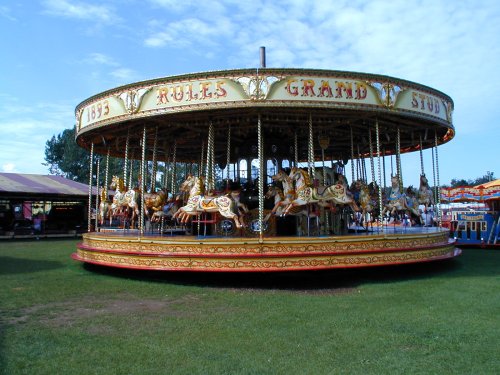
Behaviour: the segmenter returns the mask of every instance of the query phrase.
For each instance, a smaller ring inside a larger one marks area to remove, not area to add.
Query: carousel
[[[175,271],[289,271],[390,265],[447,259],[461,254],[440,221],[438,146],[454,138],[452,120],[453,100],[440,91],[405,80],[379,75],[327,70],[265,68],[263,63],[261,68],[217,71],[168,77],[135,83],[107,91],[87,99],[76,107],[77,143],[91,153],[88,230],[73,256],[77,261],[121,268]],[[419,151],[421,163],[420,187],[404,186],[401,154]],[[108,176],[109,157],[123,159],[123,175]],[[424,155],[432,157],[433,190],[425,174]],[[421,212],[432,207],[436,214],[434,222],[427,226]],[[96,201],[92,199],[91,191],[95,186],[102,192]],[[99,181],[99,171],[106,169],[104,181]]]

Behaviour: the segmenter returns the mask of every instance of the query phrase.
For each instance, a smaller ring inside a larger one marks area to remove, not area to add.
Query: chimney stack
[[[266,67],[266,63],[265,48],[266,47],[262,46],[260,48],[260,66],[261,68],[265,68]]]

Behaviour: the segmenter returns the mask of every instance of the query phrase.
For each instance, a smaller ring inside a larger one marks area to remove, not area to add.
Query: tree
[[[480,185],[486,183],[495,179],[494,174],[493,172],[487,172],[487,174],[481,177],[479,177],[473,180],[469,179],[470,180],[460,179],[452,179],[451,182],[451,187],[473,186],[475,186]]]
[[[43,165],[48,166],[50,174],[59,175],[72,180],[88,184],[90,168],[89,165],[90,157],[90,153],[86,150],[78,146],[75,140],[75,128],[65,129],[65,130],[57,136],[53,135],[51,139],[46,142],[45,153],[45,162]],[[123,174],[123,161],[116,158],[110,158],[109,175],[119,175]],[[105,177],[105,169],[104,162],[105,158],[97,155],[94,158],[101,157],[100,181],[104,181]],[[96,172],[94,166],[94,178]]]

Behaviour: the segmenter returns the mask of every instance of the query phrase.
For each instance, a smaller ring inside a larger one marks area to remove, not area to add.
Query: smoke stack
[[[266,63],[265,48],[266,47],[262,46],[260,48],[260,66],[261,68],[265,68],[266,67]]]

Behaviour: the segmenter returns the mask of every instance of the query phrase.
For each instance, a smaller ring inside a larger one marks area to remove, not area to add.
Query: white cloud
[[[121,81],[122,81],[123,84],[128,83],[129,83],[134,80],[137,75],[136,74],[133,70],[126,68],[120,68],[112,71],[110,74],[114,77]]]
[[[119,64],[111,57],[107,55],[100,53],[94,52],[96,53],[92,53],[84,60],[88,63],[93,64],[103,65],[114,66],[118,66]]]
[[[120,19],[111,7],[100,5],[95,5],[87,3],[67,0],[46,0],[41,3],[44,7],[44,13],[55,16],[100,22],[109,24],[117,22]]]
[[[0,7],[0,17],[3,18],[4,18],[10,21],[17,21],[17,17],[16,19],[11,13],[11,9],[8,6],[2,5]]]
[[[16,172],[16,167],[14,163],[9,162],[2,165],[2,171],[6,173],[11,173]]]

